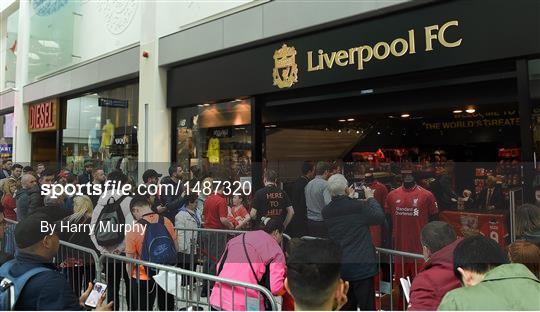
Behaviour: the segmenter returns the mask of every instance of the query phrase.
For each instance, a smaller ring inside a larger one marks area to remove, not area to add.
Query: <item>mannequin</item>
[[[108,154],[108,149],[113,142],[114,138],[114,133],[115,127],[113,123],[112,123],[110,119],[107,119],[105,124],[102,128],[101,144],[100,149],[103,154],[104,157],[109,155]]]
[[[99,123],[96,123],[94,127],[89,131],[88,140],[88,152],[90,157],[91,157],[100,150],[100,140],[98,137],[99,125],[100,127]]]
[[[411,174],[408,174],[404,176],[403,181],[403,186],[404,188],[409,190],[415,187],[416,186],[416,182],[414,178]]]

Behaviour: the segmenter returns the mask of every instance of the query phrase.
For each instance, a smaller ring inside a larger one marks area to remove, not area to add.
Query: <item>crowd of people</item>
[[[419,185],[412,174],[404,173],[401,187],[389,192],[373,175],[367,174],[361,187],[350,183],[337,167],[325,162],[302,164],[302,173],[289,194],[280,187],[278,173],[269,169],[264,172],[264,186],[254,193],[251,200],[242,195],[225,196],[224,183],[212,183],[226,178],[201,175],[199,168],[191,168],[187,174],[180,165],[171,165],[166,177],[151,168],[142,173],[142,182],[147,186],[171,185],[175,191],[152,195],[135,193],[123,194],[117,189],[135,182],[118,169],[107,174],[90,162],[85,164],[84,173],[77,175],[65,170],[54,172],[39,163],[35,169],[4,161],[0,173],[2,217],[20,222],[14,227],[15,246],[4,243],[0,276],[21,276],[36,266],[44,270],[29,280],[19,295],[15,308],[29,310],[82,310],[96,273],[92,263],[82,259],[64,259],[64,267],[75,261],[67,279],[50,262],[58,251],[60,239],[95,251],[99,254],[113,254],[154,263],[173,265],[190,270],[195,267],[193,262],[206,261],[205,273],[264,286],[275,296],[283,296],[283,310],[376,310],[376,276],[381,273],[376,247],[386,238],[394,249],[423,254],[425,262],[417,274],[413,263],[399,263],[405,270],[393,274],[413,278],[408,310],[473,310],[496,309],[540,310],[540,238],[540,207],[529,203],[518,208],[516,218],[518,240],[504,250],[491,239],[478,235],[460,238],[449,224],[436,220],[438,211],[435,196]],[[145,266],[127,266],[115,261],[105,263],[104,272],[109,283],[107,290],[108,303],[102,298],[95,309],[120,309],[120,300],[125,297],[128,310],[152,310],[155,302],[160,310],[173,310],[175,298],[157,285],[153,278],[156,272]],[[201,290],[213,308],[228,310],[264,310],[269,308],[268,302],[260,300],[256,292],[219,283],[213,283]],[[89,184],[112,185],[103,194],[44,196],[40,190],[43,185]],[[70,233],[41,231],[41,221],[52,223],[61,221],[83,226],[84,231]],[[185,181],[194,179],[216,185],[209,195],[184,189]],[[213,235],[197,229],[220,230],[249,230],[233,238]],[[106,223],[115,226],[133,224],[142,225],[129,232],[104,230],[98,225]],[[293,237],[284,251],[282,241],[284,232]],[[192,241],[203,242],[204,253],[194,249]],[[150,241],[159,243],[160,255],[152,252]]]

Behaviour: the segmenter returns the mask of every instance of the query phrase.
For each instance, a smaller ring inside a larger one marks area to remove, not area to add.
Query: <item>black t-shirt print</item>
[[[268,218],[280,217],[284,222],[287,212],[286,208],[292,205],[287,194],[281,189],[274,185],[269,185],[257,191],[254,196],[253,206],[257,211],[257,222],[263,217],[270,217]]]

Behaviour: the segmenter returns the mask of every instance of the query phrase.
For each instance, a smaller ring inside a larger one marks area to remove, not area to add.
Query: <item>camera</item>
[[[353,185],[355,192],[354,198],[360,199],[364,199],[366,198],[364,190],[365,183],[363,182],[354,182]]]

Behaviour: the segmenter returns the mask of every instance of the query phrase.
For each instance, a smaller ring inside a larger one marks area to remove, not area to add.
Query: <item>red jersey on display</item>
[[[386,200],[388,195],[388,191],[385,185],[377,181],[368,186],[374,190],[374,197],[380,205],[383,210],[385,210]],[[381,247],[382,242],[381,233],[381,225],[370,225],[370,231],[373,243],[377,247]]]
[[[429,222],[429,216],[439,213],[435,197],[431,192],[417,185],[411,189],[407,189],[400,187],[389,193],[386,202],[386,208],[392,219],[392,237],[394,249],[407,252],[418,253],[422,253],[420,238],[421,229]]]
[[[506,248],[506,239],[509,234],[506,230],[505,225],[496,220],[493,220],[486,223],[480,228],[480,232],[486,237],[488,237],[496,241],[502,248]]]

